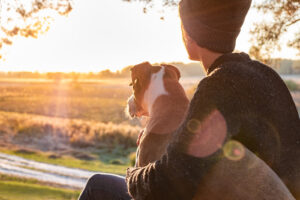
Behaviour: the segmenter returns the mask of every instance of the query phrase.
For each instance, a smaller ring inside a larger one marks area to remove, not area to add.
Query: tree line
[[[89,72],[85,73],[77,72],[48,72],[44,73],[23,71],[19,72],[0,72],[0,78],[8,78],[31,79],[43,79],[56,80],[69,79],[75,81],[82,79],[101,79],[124,78],[130,78],[130,69],[133,66],[128,66],[119,71],[113,72],[108,69],[97,72]],[[270,66],[280,74],[300,74],[300,60],[278,59],[269,59]],[[166,63],[176,66],[180,71],[182,77],[187,77],[204,76],[205,74],[199,63],[190,63],[174,62]],[[155,63],[152,65],[163,65],[163,63]]]
[[[110,71],[109,69],[98,72],[89,72],[85,73],[81,72],[44,72],[46,73],[36,72],[25,71],[15,72],[0,72],[0,78],[6,78],[27,79],[46,79],[60,81],[58,80],[69,79],[75,81],[79,80],[80,79],[101,79],[118,78],[122,78],[129,77],[130,73],[129,68],[123,68],[125,69],[114,72]]]

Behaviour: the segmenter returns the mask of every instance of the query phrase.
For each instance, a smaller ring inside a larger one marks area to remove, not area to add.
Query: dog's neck
[[[168,95],[168,93],[165,88],[163,79],[165,71],[165,68],[162,66],[160,70],[156,73],[152,74],[149,86],[148,87],[144,94],[144,101],[147,106],[148,111],[150,116],[152,115],[152,109],[155,101],[159,96],[164,95]]]
[[[159,133],[169,133],[173,131],[178,128],[184,117],[188,106],[189,102],[185,95],[183,89],[181,94],[177,87],[181,87],[178,82],[167,80],[169,81],[164,80],[165,69],[163,66],[159,71],[151,76],[151,80],[149,85],[144,95],[144,101],[147,106],[149,115],[149,119],[147,127],[148,131]],[[165,83],[172,85],[168,87],[169,91],[166,88]],[[173,90],[176,88],[176,96],[173,95],[175,94],[172,90],[172,86],[173,86]]]

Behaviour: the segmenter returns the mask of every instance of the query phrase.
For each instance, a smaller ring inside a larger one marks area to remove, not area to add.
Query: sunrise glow
[[[15,39],[13,45],[5,48],[4,60],[1,60],[0,65],[1,71],[38,71],[42,72],[53,71],[62,71],[66,72],[73,71],[85,72],[90,71],[100,71],[108,68],[113,72],[126,66],[136,64],[144,61],[157,62],[170,62],[174,61],[189,62],[181,37],[180,22],[176,8],[166,10],[163,14],[155,10],[151,11],[147,14],[142,13],[142,4],[136,3],[127,3],[120,0],[98,1],[100,0],[76,0],[74,6],[74,10],[70,13],[68,17],[57,17],[46,34],[42,35],[37,39],[23,38],[19,37]],[[237,41],[237,50],[247,52],[250,46],[248,33],[252,23],[256,20],[256,14],[252,9],[247,17],[241,33]],[[282,51],[276,53],[274,57],[292,58],[296,58],[296,51],[291,49],[283,48]],[[159,19],[164,14],[165,20]]]

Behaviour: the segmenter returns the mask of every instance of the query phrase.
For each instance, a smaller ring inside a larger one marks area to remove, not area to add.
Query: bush
[[[26,143],[31,142],[38,146],[38,142],[43,146],[47,145],[50,149],[60,144],[73,146],[79,148],[93,147],[98,148],[114,148],[117,146],[127,149],[136,147],[136,141],[140,128],[140,127],[123,124],[104,123],[91,121],[79,120],[73,120],[53,117],[49,117],[34,115],[0,112],[0,133],[5,134],[9,134],[11,135],[20,142]]]
[[[189,99],[191,100],[193,96],[196,91],[197,87],[197,85],[195,85],[191,87],[186,90],[186,94]]]
[[[40,124],[34,124],[36,123],[30,124],[27,123],[22,126],[19,126],[17,132],[17,134],[21,134],[28,137],[37,137],[41,136],[44,132],[44,126]]]
[[[118,159],[114,159],[109,162],[110,164],[119,165],[123,165],[124,163],[122,160]]]
[[[296,91],[300,89],[299,86],[295,81],[291,80],[285,80],[285,83],[289,90],[292,91]]]
[[[131,166],[134,166],[136,161],[136,152],[132,152],[129,156],[129,161]]]
[[[106,124],[102,123],[96,123],[84,122],[78,123],[74,122],[70,127],[69,133],[70,135],[70,142],[72,146],[81,147],[91,146],[100,148],[107,147],[111,148],[117,146],[121,146],[125,148],[136,147],[136,139],[138,134],[139,128],[137,127],[133,127],[129,125],[118,125],[111,123]]]

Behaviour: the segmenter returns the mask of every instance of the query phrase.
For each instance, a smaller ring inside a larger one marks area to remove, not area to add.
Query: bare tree
[[[254,8],[263,13],[270,20],[265,20],[255,23],[253,28],[250,32],[252,36],[251,40],[252,46],[249,53],[253,56],[260,60],[265,61],[269,59],[271,54],[277,49],[280,50],[281,46],[284,45],[297,49],[300,54],[300,0],[264,0],[254,5]],[[289,41],[285,44],[280,42],[280,41],[286,34],[292,30],[292,29],[296,29],[297,31]]]
[[[0,29],[1,27],[0,36],[0,49],[2,49],[3,45],[12,45],[12,38],[19,35],[20,36],[28,37],[37,38],[39,34],[47,32],[49,28],[54,15],[67,15],[72,9],[72,0],[0,0]]]
[[[140,2],[144,3],[144,7],[143,12],[146,13],[149,8],[153,8],[153,6],[158,4],[163,7],[173,7],[177,6],[180,0],[122,0],[125,2]]]

